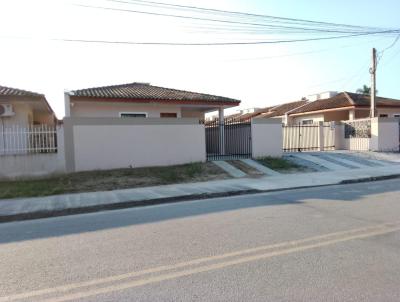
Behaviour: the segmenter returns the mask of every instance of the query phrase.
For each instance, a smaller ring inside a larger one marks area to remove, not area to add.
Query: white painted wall
[[[68,171],[77,171],[100,170],[135,167],[165,166],[197,162],[202,162],[206,161],[205,142],[205,132],[204,125],[199,124],[197,119],[122,119],[118,118],[112,119],[86,119],[82,118],[77,120],[71,119],[73,136],[73,149],[67,148],[68,152],[74,152],[72,167],[70,161],[67,165]]]
[[[316,124],[320,122],[324,122],[324,115],[322,114],[311,114],[307,115],[303,115],[291,118],[291,122],[289,123],[296,124],[303,124],[301,123],[305,120],[314,120],[312,121]]]
[[[149,118],[159,118],[161,113],[176,113],[178,118],[181,117],[181,107],[177,105],[149,104],[126,103],[110,102],[97,102],[75,101],[71,100],[71,107],[70,111],[72,117],[119,117],[119,112],[146,112]]]
[[[257,158],[267,156],[277,157],[281,157],[283,153],[282,147],[283,145],[283,140],[282,121],[279,119],[268,119],[256,118],[252,120],[251,124],[252,134],[252,157]]]
[[[383,114],[387,114],[389,118],[394,118],[396,114],[397,115],[400,115],[400,108],[390,108],[386,109],[378,109],[378,111],[377,113],[379,118],[379,115]]]
[[[373,118],[371,121],[371,144],[370,149],[373,151],[390,152],[395,151],[399,151],[399,119],[395,118]]]

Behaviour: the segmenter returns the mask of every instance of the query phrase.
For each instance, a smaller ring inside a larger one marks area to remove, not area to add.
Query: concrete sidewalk
[[[123,208],[156,204],[178,201],[234,195],[309,187],[340,184],[345,183],[381,179],[400,176],[400,165],[393,164],[389,166],[375,167],[370,167],[362,169],[353,169],[337,171],[294,174],[286,174],[256,178],[246,178],[204,182],[139,188],[100,192],[71,194],[43,197],[0,200],[0,222],[48,217],[91,212],[102,210]]]

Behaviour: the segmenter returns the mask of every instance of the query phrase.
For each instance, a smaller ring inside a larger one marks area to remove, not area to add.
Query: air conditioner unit
[[[16,114],[13,112],[13,108],[11,104],[0,104],[0,117],[8,117],[13,116]]]

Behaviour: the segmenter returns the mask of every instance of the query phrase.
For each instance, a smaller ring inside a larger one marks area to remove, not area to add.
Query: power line
[[[378,65],[383,56],[384,52],[393,47],[394,47],[399,40],[400,38],[400,33],[395,39],[392,44],[391,44],[387,47],[378,53],[378,56],[376,65]]]
[[[358,26],[345,24],[335,23],[316,21],[301,19],[280,17],[268,15],[257,14],[241,12],[214,9],[192,6],[181,5],[166,3],[152,1],[136,0],[125,1],[121,0],[107,0],[105,1],[120,3],[130,4],[134,4],[138,5],[140,3],[144,5],[149,5],[147,6],[155,5],[167,7],[180,8],[189,9],[197,11],[202,11],[226,14],[243,16],[250,17],[254,17],[267,19],[271,19],[277,21],[289,21],[299,23],[307,24],[307,23],[311,24],[315,24],[327,26],[346,27],[361,29],[367,29],[371,30],[376,28]]]
[[[261,23],[247,22],[228,20],[199,17],[171,14],[155,12],[144,11],[138,10],[109,7],[98,6],[75,4],[78,6],[88,8],[107,10],[116,11],[126,12],[149,15],[175,18],[186,19],[201,21],[207,21],[231,24],[247,25],[260,27],[264,27],[272,29],[298,30],[301,30],[305,32],[324,33],[360,33],[360,31],[348,30],[340,30],[313,28],[288,26],[286,26],[269,24]],[[111,1],[115,1],[122,2],[117,0],[108,0]],[[365,29],[371,30],[371,28],[365,28]]]
[[[263,60],[279,58],[298,56],[306,55],[311,54],[315,54],[332,51],[358,46],[361,44],[377,42],[382,40],[382,38],[378,39],[368,41],[361,43],[346,45],[344,45],[337,47],[320,49],[308,51],[301,52],[291,53],[280,55],[267,56],[259,57],[237,59],[235,59],[225,60],[229,62],[244,61],[248,61]]]
[[[202,43],[168,42],[145,42],[123,41],[94,40],[76,39],[61,39],[55,38],[50,40],[58,41],[71,42],[91,43],[112,44],[142,45],[152,45],[175,46],[222,46],[245,45],[253,45],[272,44],[295,43],[300,42],[304,42],[339,39],[355,37],[373,35],[391,32],[399,32],[399,30],[395,31],[391,30],[389,31],[375,32],[336,36],[313,38],[301,39],[283,40],[265,41],[243,42],[206,42]]]

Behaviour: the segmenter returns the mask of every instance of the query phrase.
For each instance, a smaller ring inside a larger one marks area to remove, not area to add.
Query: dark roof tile
[[[70,92],[71,96],[77,97],[98,98],[127,99],[159,100],[174,101],[197,101],[218,102],[239,103],[239,100],[218,96],[181,90],[159,87],[144,83],[136,83],[132,83],[119,85],[99,87],[72,91]]]
[[[361,94],[346,92],[342,92],[330,98],[317,100],[309,103],[290,112],[290,114],[302,113],[318,111],[339,108],[348,107],[352,106],[359,107],[370,106],[370,96]],[[386,98],[380,97],[376,97],[377,107],[400,107],[400,100]]]
[[[2,86],[0,84],[0,96],[20,96],[39,97],[44,97],[44,95],[42,94],[37,93],[29,91],[13,88]]]

